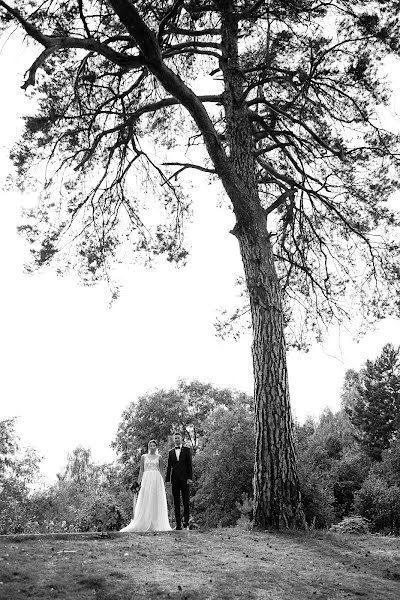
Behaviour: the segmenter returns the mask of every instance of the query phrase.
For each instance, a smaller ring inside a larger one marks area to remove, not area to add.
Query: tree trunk
[[[252,352],[253,357],[256,440],[254,474],[254,523],[256,527],[280,529],[303,524],[304,520],[302,508],[293,438],[292,421],[289,397],[281,292],[275,269],[270,242],[266,228],[265,215],[260,215],[261,223],[254,222],[253,231],[244,230],[238,227],[234,232],[239,242],[250,299],[253,329],[253,339]]]
[[[281,292],[276,272],[267,226],[266,214],[261,204],[258,192],[253,136],[246,105],[238,53],[238,24],[233,2],[229,0],[220,0],[221,16],[221,43],[223,59],[221,65],[225,83],[224,100],[226,115],[226,129],[231,161],[247,192],[240,196],[229,194],[238,221],[233,231],[239,242],[251,307],[253,331],[253,356],[256,441],[254,475],[254,524],[259,527],[277,529],[290,526],[303,521],[303,516],[293,439],[292,424],[289,396]]]

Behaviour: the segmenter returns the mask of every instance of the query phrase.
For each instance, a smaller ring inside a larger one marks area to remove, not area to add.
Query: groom
[[[184,513],[184,518],[183,527],[186,529],[189,525],[189,486],[192,482],[192,457],[190,448],[186,447],[182,445],[182,437],[178,432],[174,436],[175,447],[169,451],[168,462],[165,483],[172,483],[172,493],[174,502],[176,526],[176,530],[182,530],[181,520],[180,497],[182,494],[182,498]]]

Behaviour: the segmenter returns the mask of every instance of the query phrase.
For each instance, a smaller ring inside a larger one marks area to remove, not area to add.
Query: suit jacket
[[[165,482],[171,481],[172,483],[177,482],[182,482],[186,483],[187,479],[192,479],[192,454],[191,449],[185,446],[182,446],[178,462],[176,456],[175,447],[169,451],[167,469]]]

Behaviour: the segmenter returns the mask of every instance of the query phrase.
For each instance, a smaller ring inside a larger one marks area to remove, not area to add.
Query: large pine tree
[[[346,314],[346,300],[350,297],[365,322],[399,310],[393,288],[399,288],[397,218],[386,202],[397,187],[398,139],[381,126],[375,106],[387,104],[389,93],[378,67],[381,61],[399,50],[397,3],[338,0],[326,3],[307,0],[53,0],[0,2],[2,24],[17,23],[40,49],[22,87],[37,89],[37,114],[28,118],[23,138],[13,155],[21,186],[28,185],[31,171],[37,177],[39,159],[49,158],[42,204],[24,227],[37,264],[70,262],[76,244],[80,270],[90,279],[105,274],[123,239],[133,248],[165,253],[170,260],[182,260],[182,224],[191,204],[177,184],[177,177],[194,168],[220,181],[236,220],[233,229],[241,255],[252,320],[255,415],[254,522],[261,527],[290,526],[302,519],[302,511],[293,440],[287,370],[285,337],[299,320],[318,333],[320,327]],[[158,200],[153,190],[144,197],[135,188],[135,168],[161,183],[160,204],[168,216],[152,230],[146,222],[146,208]],[[184,135],[188,154],[180,145]]]

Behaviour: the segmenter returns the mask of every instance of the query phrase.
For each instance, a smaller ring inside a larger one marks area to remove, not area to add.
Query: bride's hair
[[[148,446],[148,452],[150,452],[149,445],[150,447],[150,443],[154,443],[156,445],[156,449],[155,453],[158,454],[159,454],[158,447],[158,443],[155,439],[151,439],[150,441],[149,439]]]

